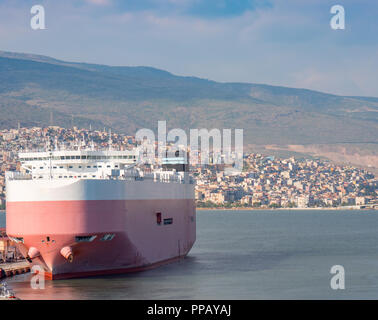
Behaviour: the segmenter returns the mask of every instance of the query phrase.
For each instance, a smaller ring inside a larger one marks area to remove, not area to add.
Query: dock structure
[[[0,263],[12,262],[16,262],[24,259],[24,258],[18,249],[15,242],[10,238],[7,236],[5,228],[0,228]]]
[[[24,259],[13,241],[6,235],[5,228],[0,228],[0,279],[11,276],[28,272],[30,272],[30,267],[28,262]]]
[[[10,263],[6,263],[0,264],[0,279],[11,276],[30,272],[30,267],[29,263],[25,260],[23,261],[16,262]]]
[[[6,282],[0,282],[0,300],[21,300],[15,296],[14,292],[8,289],[7,284]]]

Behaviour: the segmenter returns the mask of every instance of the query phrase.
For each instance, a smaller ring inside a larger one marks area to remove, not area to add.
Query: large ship
[[[94,150],[60,150],[54,151],[19,153],[21,165],[20,172],[8,172],[6,178],[7,203],[6,208],[6,230],[9,237],[16,242],[19,249],[30,263],[42,266],[48,279],[57,279],[139,271],[147,269],[180,259],[188,254],[196,239],[196,221],[194,197],[194,182],[188,171],[188,166],[180,159],[165,159],[160,168],[142,169],[137,166],[138,151]]]

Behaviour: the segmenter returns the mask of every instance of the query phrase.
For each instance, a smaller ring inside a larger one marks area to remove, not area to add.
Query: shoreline
[[[307,210],[359,210],[363,211],[368,210],[376,210],[378,209],[372,208],[362,208],[340,207],[333,207],[327,208],[323,207],[305,208],[262,208],[244,207],[236,208],[238,207],[227,208],[227,207],[205,208],[203,208],[197,207],[196,210],[201,211],[209,211],[213,210],[224,211],[255,211],[263,210],[267,211],[288,210],[300,210],[298,211]]]

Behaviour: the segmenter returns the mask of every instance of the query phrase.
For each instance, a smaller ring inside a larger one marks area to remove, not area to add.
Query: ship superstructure
[[[136,164],[139,154],[135,151],[110,151],[71,150],[71,151],[64,150],[65,151],[34,152],[20,153],[19,158],[20,162],[26,173],[29,173],[31,179],[61,179],[74,178],[95,179],[106,178],[111,176],[120,175],[121,170],[125,170],[128,166]]]

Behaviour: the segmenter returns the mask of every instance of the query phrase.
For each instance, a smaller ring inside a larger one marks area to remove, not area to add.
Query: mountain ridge
[[[245,140],[247,144],[300,144],[323,143],[366,143],[378,140],[378,97],[364,97],[342,96],[301,88],[294,88],[251,83],[221,82],[193,77],[178,76],[164,70],[142,66],[111,66],[63,61],[39,55],[0,51],[0,111],[2,115],[0,127],[14,126],[16,121],[26,125],[47,125],[52,124],[46,114],[54,113],[54,124],[68,126],[74,117],[76,126],[109,127],[122,133],[135,134],[136,130],[144,127],[156,130],[158,120],[167,120],[169,128],[178,127],[187,130],[191,128],[244,128]]]

